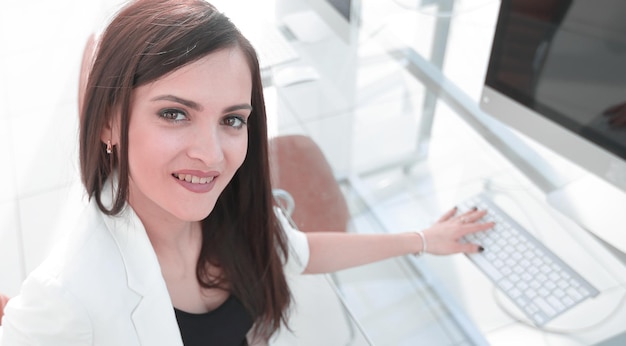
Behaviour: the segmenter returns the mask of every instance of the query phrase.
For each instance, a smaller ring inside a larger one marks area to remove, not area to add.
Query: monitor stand
[[[592,175],[587,175],[547,194],[547,200],[549,204],[601,240],[622,262],[626,263],[626,193]]]

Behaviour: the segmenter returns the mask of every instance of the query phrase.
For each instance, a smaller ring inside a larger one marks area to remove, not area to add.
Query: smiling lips
[[[173,176],[179,180],[194,184],[206,184],[210,183],[214,180],[215,176],[205,177],[201,177],[189,174],[178,174],[174,173]]]
[[[202,176],[193,174],[185,173],[177,173],[171,174],[181,186],[190,191],[196,193],[206,193],[212,191],[219,175],[217,172],[210,174],[202,174]]]

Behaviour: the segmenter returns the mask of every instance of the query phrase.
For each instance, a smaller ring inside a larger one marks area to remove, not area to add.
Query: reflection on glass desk
[[[284,66],[310,66],[320,74],[318,79],[285,87],[272,84],[272,73],[278,73],[283,66],[273,68],[265,81],[270,132],[272,136],[297,133],[311,136],[324,152],[344,190],[352,211],[351,232],[396,232],[423,229],[460,201],[478,193],[486,193],[506,212],[599,289],[600,294],[558,317],[542,329],[528,325],[524,317],[464,255],[446,256],[402,257],[331,274],[330,289],[337,291],[340,303],[344,304],[353,329],[347,328],[344,332],[356,331],[362,342],[378,345],[512,345],[586,345],[626,339],[626,266],[581,228],[549,207],[542,192],[483,137],[465,113],[472,112],[472,95],[480,94],[458,77],[465,72],[470,75],[485,69],[490,31],[476,23],[493,23],[495,11],[489,6],[449,20],[456,32],[444,35],[447,41],[444,50],[435,44],[440,38],[442,21],[446,18],[390,10],[387,1],[370,0],[362,3],[362,20],[359,39],[350,43],[331,37],[314,42],[291,41],[301,58]],[[390,42],[384,38],[398,35],[396,23],[421,19],[412,39]],[[426,68],[404,54],[407,50],[426,59]],[[435,84],[429,76],[432,70],[446,77]],[[467,46],[484,48],[482,56],[473,56]],[[346,335],[341,334],[336,344],[342,344]],[[483,34],[472,37],[472,29]],[[435,57],[446,57],[446,65]],[[446,49],[455,54],[448,57]]]

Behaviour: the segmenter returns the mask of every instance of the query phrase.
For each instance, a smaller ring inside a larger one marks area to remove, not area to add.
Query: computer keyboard
[[[467,211],[473,207],[487,211],[481,222],[495,222],[495,226],[489,230],[468,235],[462,241],[483,245],[484,251],[476,254],[468,254],[468,258],[507,296],[536,326],[542,326],[561,314],[587,299],[598,295],[599,291],[555,254],[484,195],[480,194],[458,204],[459,212]]]
[[[255,48],[257,52],[258,57],[261,70],[262,70],[299,59],[299,54],[284,36],[277,27],[271,24],[261,25],[252,33],[248,34],[248,37]]]

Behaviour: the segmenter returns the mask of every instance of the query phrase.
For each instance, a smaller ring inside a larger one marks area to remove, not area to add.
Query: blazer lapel
[[[141,345],[183,345],[174,310],[156,255],[143,225],[138,217],[128,205],[119,216],[104,216],[105,222],[115,241],[123,258],[127,274],[127,281],[129,289],[139,295],[140,298],[131,316]],[[110,192],[103,191],[103,204],[107,205],[106,196],[110,196]],[[111,184],[106,184],[109,188]]]

